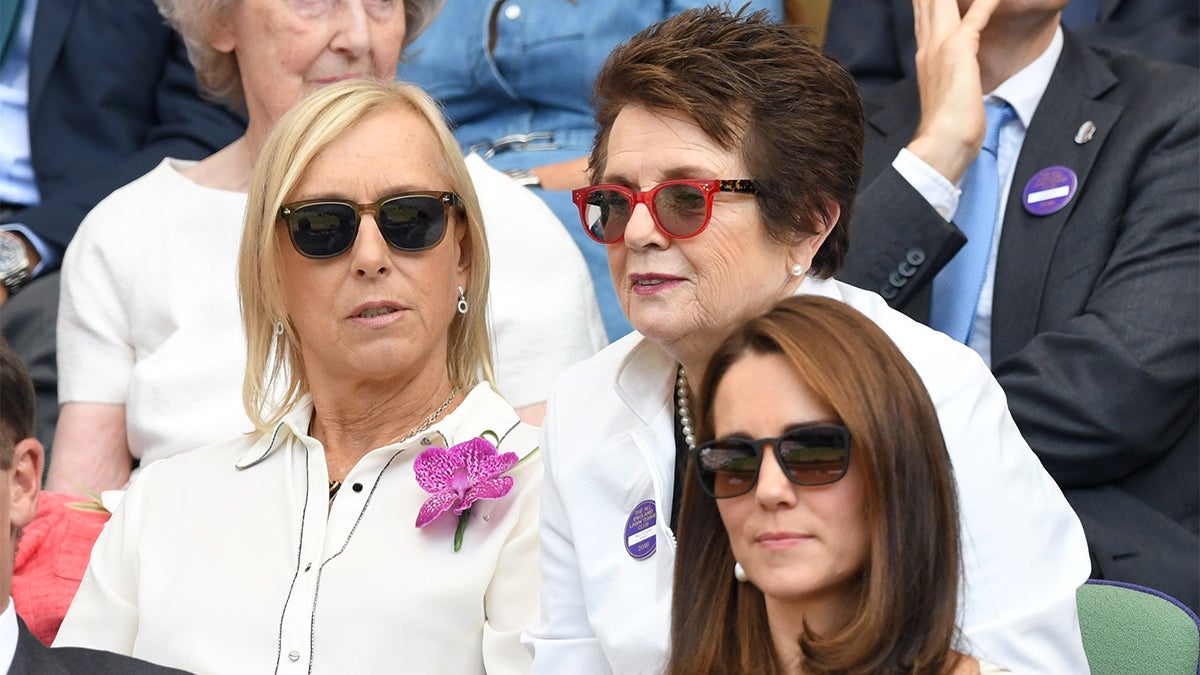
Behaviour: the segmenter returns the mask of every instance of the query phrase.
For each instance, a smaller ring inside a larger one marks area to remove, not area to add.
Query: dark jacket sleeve
[[[82,1],[73,9],[60,50],[44,55],[50,59],[49,73],[30,104],[30,136],[33,163],[42,203],[15,213],[6,221],[22,223],[52,245],[65,249],[86,213],[109,193],[151,170],[165,157],[201,159],[230,143],[244,132],[244,118],[200,96],[182,39],[163,23],[151,1],[125,3]],[[36,22],[43,19],[40,4],[35,24],[35,39],[49,39],[38,33]]]

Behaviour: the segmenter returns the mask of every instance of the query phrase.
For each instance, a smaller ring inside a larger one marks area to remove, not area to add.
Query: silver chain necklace
[[[460,391],[459,387],[455,386],[446,400],[427,418],[419,425],[405,434],[394,438],[383,445],[386,446],[411,437],[429,428],[448,407]],[[342,480],[334,479],[329,479],[329,500],[332,501],[342,485]]]
[[[693,450],[696,446],[694,430],[690,407],[690,391],[684,367],[680,365],[677,372],[676,393],[677,412],[679,419],[684,440],[689,450]]]

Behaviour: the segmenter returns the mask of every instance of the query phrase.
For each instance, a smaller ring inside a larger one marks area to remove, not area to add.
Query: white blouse
[[[354,466],[330,507],[323,445],[307,434],[313,405],[307,395],[271,434],[254,434],[156,462],[135,481],[97,542],[84,580],[54,644],[104,649],[199,673],[527,673],[531,660],[518,635],[538,617],[538,514],[542,469],[538,455],[506,472],[516,480],[504,498],[474,502],[459,553],[452,548],[458,521],[451,509],[421,530],[414,526],[418,511],[429,495],[417,485],[412,462],[425,447],[457,444],[491,430],[501,438],[498,452],[514,452],[523,459],[537,448],[537,430],[520,422],[511,407],[485,384],[479,384],[449,416],[412,439],[373,450]]]

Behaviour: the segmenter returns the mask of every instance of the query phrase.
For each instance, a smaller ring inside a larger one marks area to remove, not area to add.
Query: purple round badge
[[[1040,170],[1031,177],[1024,187],[1022,199],[1025,210],[1033,215],[1042,216],[1053,214],[1066,206],[1075,194],[1078,183],[1077,176],[1073,170],[1064,166],[1052,166]]]
[[[634,507],[627,520],[624,533],[625,539],[625,546],[629,555],[635,559],[640,560],[650,557],[656,551],[656,537],[654,529],[657,521],[655,502],[651,500],[645,500]]]

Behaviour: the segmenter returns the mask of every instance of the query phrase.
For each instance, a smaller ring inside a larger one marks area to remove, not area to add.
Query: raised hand
[[[908,149],[953,183],[957,184],[979,152],[986,130],[979,59],[980,36],[1000,0],[974,0],[964,14],[960,14],[957,0],[913,0],[917,46],[916,61],[921,108],[921,121]]]

